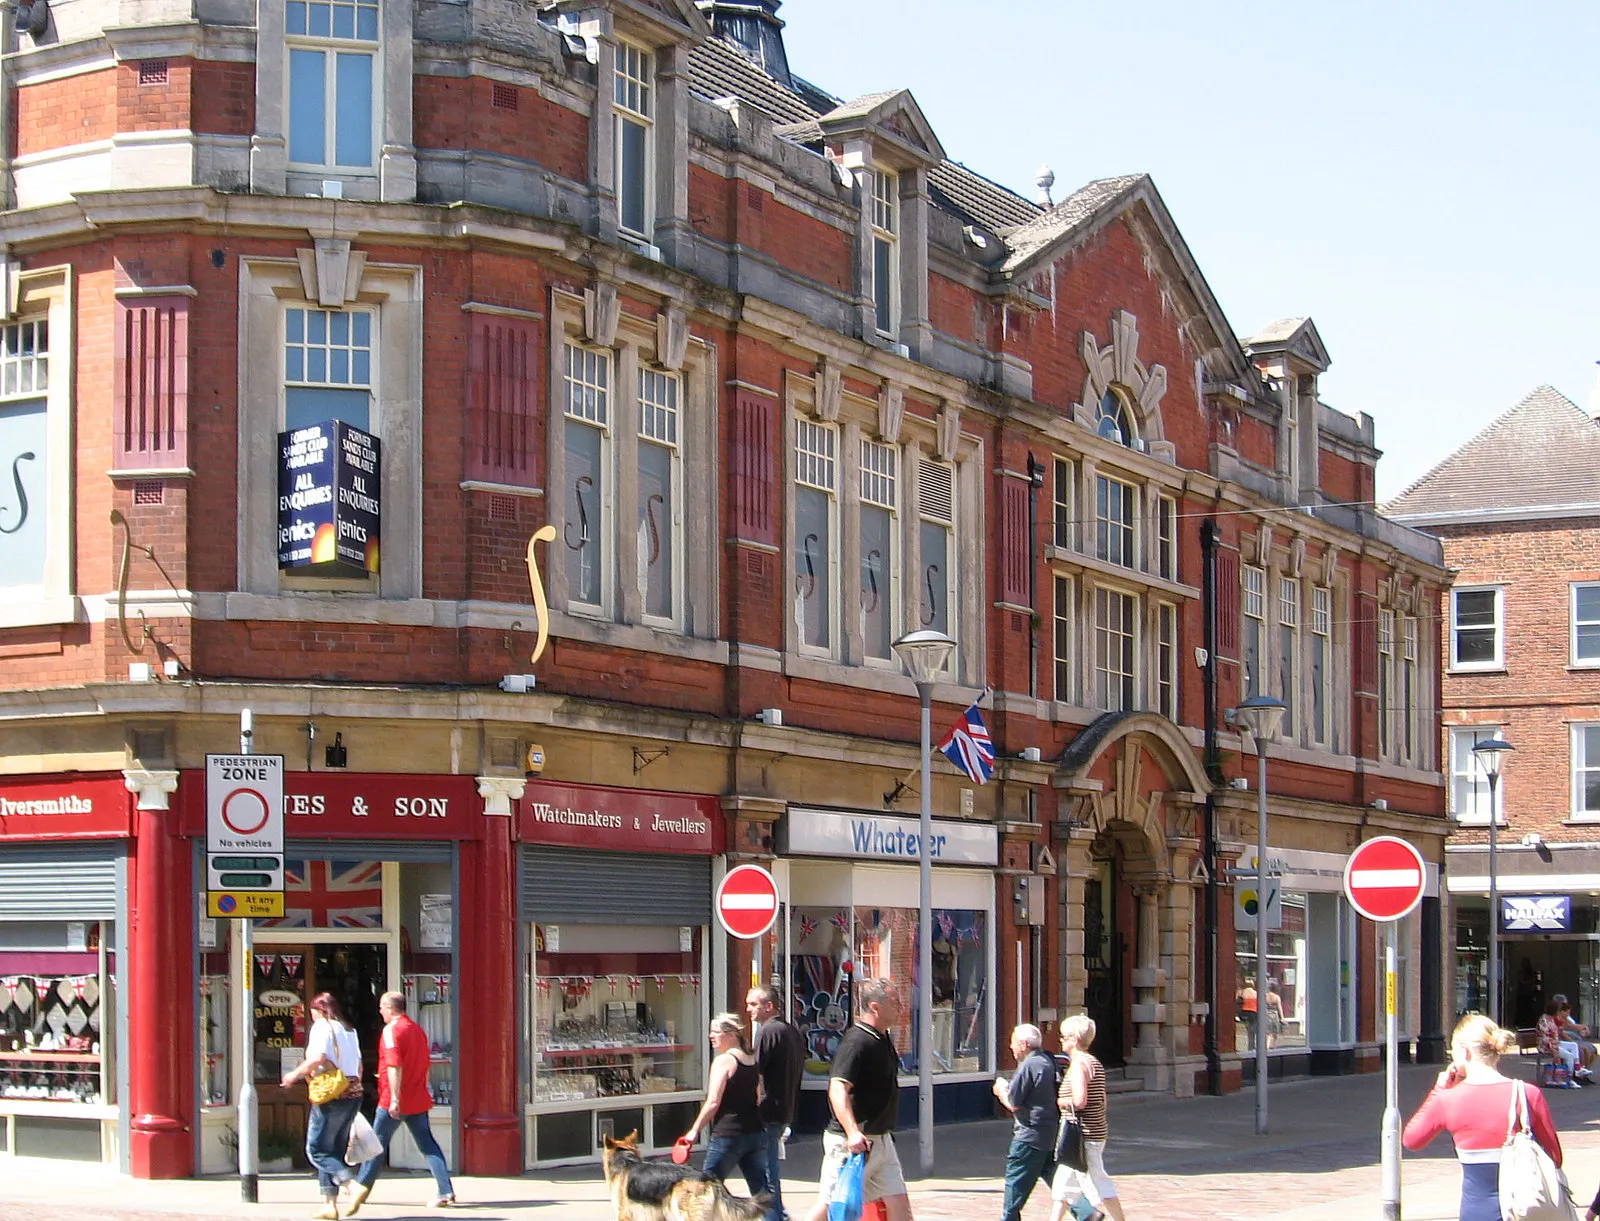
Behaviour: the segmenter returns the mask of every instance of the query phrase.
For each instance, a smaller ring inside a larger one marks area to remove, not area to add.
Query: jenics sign
[[[281,570],[336,563],[369,572],[379,572],[381,444],[374,436],[339,420],[329,420],[278,434],[279,464],[278,561]]]

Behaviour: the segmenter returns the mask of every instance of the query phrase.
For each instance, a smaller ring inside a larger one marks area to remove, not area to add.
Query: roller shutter
[[[91,844],[21,844],[0,846],[0,921],[116,919],[118,906],[117,861],[123,848],[118,844],[95,843]]]
[[[523,920],[577,923],[703,926],[711,923],[711,860],[707,857],[598,852],[556,847],[523,848],[520,866],[520,907]]]

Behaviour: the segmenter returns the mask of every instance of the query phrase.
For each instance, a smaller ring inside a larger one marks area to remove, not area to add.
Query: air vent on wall
[[[518,111],[520,106],[520,96],[518,88],[513,85],[501,83],[494,83],[492,90],[492,107],[512,111]]]
[[[923,459],[918,468],[918,484],[919,510],[922,517],[953,523],[953,470],[948,464]]]
[[[141,61],[138,66],[138,85],[143,86],[149,86],[169,83],[169,61],[162,59]]]

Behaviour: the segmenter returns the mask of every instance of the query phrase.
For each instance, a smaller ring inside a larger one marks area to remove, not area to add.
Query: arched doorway
[[[1092,850],[1094,873],[1085,881],[1083,913],[1085,988],[1085,1011],[1096,1024],[1095,1054],[1110,1067],[1123,1065],[1131,1042],[1131,969],[1135,953],[1127,932],[1136,917],[1128,885],[1126,852],[1113,834],[1104,833],[1096,838]]]

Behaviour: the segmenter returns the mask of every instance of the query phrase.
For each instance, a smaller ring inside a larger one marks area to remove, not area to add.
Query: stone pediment
[[[1271,324],[1245,343],[1246,351],[1254,358],[1285,356],[1302,371],[1324,372],[1330,365],[1330,357],[1313,321],[1306,317],[1280,320]]]
[[[559,0],[557,12],[581,18],[584,13],[607,7],[622,18],[637,18],[676,33],[680,38],[685,35],[697,41],[711,38],[711,27],[693,0]]]
[[[907,163],[932,167],[946,160],[944,149],[910,91],[902,89],[868,95],[843,104],[817,119],[826,142],[835,146],[851,136],[871,140],[880,159],[892,162],[896,158],[883,155],[893,149]]]

